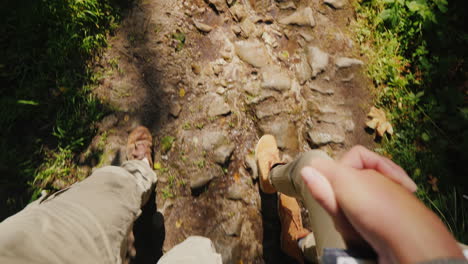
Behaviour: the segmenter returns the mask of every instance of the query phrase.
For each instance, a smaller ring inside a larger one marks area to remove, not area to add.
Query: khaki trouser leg
[[[144,161],[135,160],[124,163],[121,167],[108,166],[97,170],[86,179],[45,199],[34,202],[18,213],[0,223],[0,263],[121,263],[126,253],[126,239],[134,221],[141,212],[140,208],[148,200],[153,185],[156,181],[156,176],[149,166]]]
[[[331,159],[325,152],[318,150],[313,150],[308,152],[300,154],[294,161],[284,165],[279,165],[273,168],[270,173],[270,180],[274,187],[280,192],[303,201],[309,213],[309,219],[311,227],[315,237],[316,243],[317,256],[320,258],[324,248],[345,248],[344,242],[341,236],[335,228],[332,219],[326,212],[312,197],[307,189],[307,187],[301,177],[300,172],[302,168],[308,165],[309,161],[316,158]]]

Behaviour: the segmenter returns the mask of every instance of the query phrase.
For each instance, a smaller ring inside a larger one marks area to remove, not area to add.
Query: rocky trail
[[[110,46],[95,68],[102,75],[99,87],[93,92],[114,111],[99,124],[99,132],[87,151],[102,152],[101,160],[88,162],[94,167],[121,163],[125,158],[125,146],[128,132],[140,123],[149,127],[155,139],[155,172],[159,174],[155,202],[147,206],[135,227],[137,250],[136,263],[154,263],[159,254],[168,250],[191,235],[201,235],[211,238],[224,263],[294,263],[279,251],[279,226],[274,195],[263,195],[259,191],[254,152],[256,142],[261,135],[268,133],[275,135],[285,160],[292,159],[297,153],[319,147],[334,156],[356,144],[371,145],[372,137],[364,132],[366,113],[369,108],[368,81],[361,72],[364,60],[353,42],[349,26],[355,14],[348,0],[293,0],[285,1],[263,0],[142,0],[133,4],[120,27],[110,41]]]

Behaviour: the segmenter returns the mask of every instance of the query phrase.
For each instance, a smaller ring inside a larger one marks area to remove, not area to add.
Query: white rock
[[[235,145],[231,143],[231,144],[219,146],[219,147],[215,149],[213,153],[214,157],[214,161],[219,164],[225,164],[228,159],[231,155],[235,148]]]
[[[250,64],[255,67],[259,68],[267,65],[269,61],[269,57],[267,52],[263,44],[257,40],[247,40],[243,41],[239,41],[235,43],[235,50],[240,59]]]
[[[329,62],[329,55],[318,48],[316,47],[308,47],[307,50],[307,55],[308,61],[312,69],[312,77],[315,77],[320,73],[325,70]]]
[[[237,3],[229,9],[231,10],[230,11],[236,20],[237,21],[242,21],[247,15],[247,14],[243,5],[239,3]]]
[[[291,80],[288,75],[280,66],[273,65],[271,66],[267,66],[262,69],[262,77],[263,81],[261,85],[262,88],[271,89],[281,91],[285,91],[290,89],[291,84]]]
[[[194,19],[194,24],[197,29],[201,31],[206,33],[210,32],[213,28],[213,27],[199,21],[195,20]]]
[[[279,9],[283,9],[284,10],[290,9],[295,10],[296,8],[296,4],[295,6],[294,2],[290,1],[288,2],[282,2],[278,3],[278,5]]]
[[[245,19],[240,25],[241,32],[243,37],[247,38],[251,36],[255,32],[256,28],[254,23],[249,19]]]
[[[312,9],[308,7],[301,10],[297,11],[290,15],[279,20],[278,22],[282,24],[292,24],[302,26],[307,26],[314,27],[315,25],[315,18],[314,20]]]
[[[330,143],[335,143],[340,144],[338,143],[343,143],[345,139],[343,135],[338,134],[334,134],[325,132],[314,131],[310,131],[308,134],[311,141],[313,145],[318,145],[318,146]]]
[[[345,0],[324,0],[324,3],[329,5],[336,9],[340,9],[344,7],[346,5],[347,1]]]
[[[355,65],[359,65],[359,66],[364,64],[362,61],[357,59],[345,57],[340,57],[336,59],[335,60],[335,65],[339,68],[345,68],[350,67]]]
[[[308,80],[312,77],[312,70],[309,64],[305,55],[302,55],[300,59],[301,59],[300,62],[295,65],[296,75],[296,77],[301,85],[302,85]]]
[[[208,109],[208,115],[212,117],[220,115],[224,115],[228,114],[232,111],[231,110],[229,106],[224,100],[224,98],[216,94],[213,94]]]

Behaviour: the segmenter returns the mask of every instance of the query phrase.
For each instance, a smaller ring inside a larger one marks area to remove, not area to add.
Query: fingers
[[[357,169],[371,169],[375,170],[401,185],[407,189],[411,192],[415,192],[417,190],[417,186],[414,182],[402,168],[389,159],[367,149],[367,148],[360,146],[354,146],[351,150],[344,154],[340,161],[341,164]]]

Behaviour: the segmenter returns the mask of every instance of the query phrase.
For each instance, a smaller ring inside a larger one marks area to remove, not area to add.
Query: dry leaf
[[[389,135],[393,135],[393,130],[392,126],[387,120],[386,115],[384,111],[373,106],[368,114],[368,117],[372,118],[365,124],[369,127],[376,130],[377,134],[381,137],[387,132]]]
[[[182,87],[179,91],[179,95],[180,97],[184,97],[186,93],[185,89],[183,88]]]
[[[179,219],[179,220],[176,221],[175,225],[178,230],[182,225],[183,221]]]

